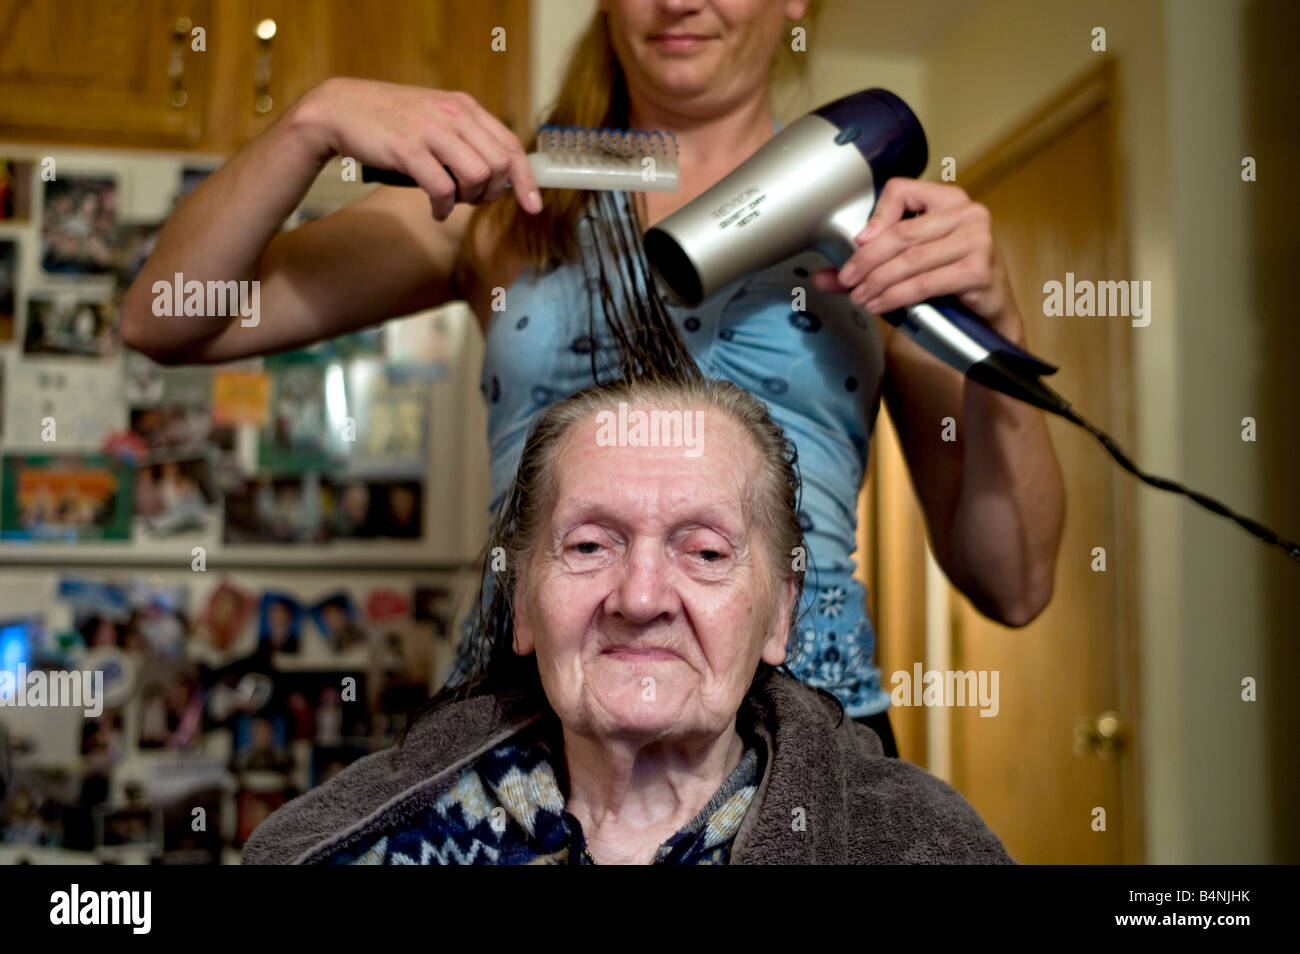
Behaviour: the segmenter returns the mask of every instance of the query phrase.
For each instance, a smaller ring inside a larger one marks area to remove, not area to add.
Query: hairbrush
[[[539,128],[536,150],[527,156],[539,188],[551,188],[614,191],[675,192],[678,187],[678,145],[673,132],[654,130],[626,130],[549,125]],[[403,173],[362,165],[362,181],[416,188],[416,180]],[[450,169],[444,163],[444,169],[456,181]]]

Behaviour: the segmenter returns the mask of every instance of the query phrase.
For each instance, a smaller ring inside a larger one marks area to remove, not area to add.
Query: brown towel
[[[744,719],[768,747],[764,778],[732,846],[732,864],[842,864],[849,863],[1014,864],[999,841],[960,794],[940,780],[908,762],[883,757],[880,739],[868,728],[839,713],[827,699],[787,676],[777,674],[745,701]],[[426,807],[476,758],[545,714],[509,692],[451,704],[417,722],[396,760],[392,749],[364,757],[317,788],[283,806],[258,827],[244,847],[245,864],[317,863],[358,838],[397,826]]]

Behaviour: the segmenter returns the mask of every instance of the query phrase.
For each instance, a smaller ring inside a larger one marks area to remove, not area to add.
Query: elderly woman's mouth
[[[651,647],[612,646],[602,651],[601,655],[632,661],[678,660],[682,658],[676,653],[667,649]]]

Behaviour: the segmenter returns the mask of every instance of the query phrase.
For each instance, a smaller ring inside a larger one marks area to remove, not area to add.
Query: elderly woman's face
[[[611,40],[621,65],[636,88],[671,97],[677,105],[690,104],[708,105],[717,100],[727,101],[750,94],[756,86],[766,81],[769,64],[777,42],[790,42],[782,34],[783,18],[800,19],[808,9],[807,0],[601,0],[601,9],[607,11]]]
[[[768,545],[757,522],[760,453],[745,430],[720,411],[702,410],[701,454],[691,458],[683,447],[600,446],[595,416],[573,426],[558,447],[553,463],[554,491],[531,558],[521,570],[515,624],[517,652],[535,652],[547,699],[567,728],[586,736],[644,739],[712,738],[731,726],[761,658],[774,666],[783,661],[794,595],[794,582],[771,569]]]

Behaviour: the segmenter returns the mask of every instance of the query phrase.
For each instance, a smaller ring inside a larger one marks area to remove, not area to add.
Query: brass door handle
[[[1109,710],[1092,719],[1080,719],[1074,727],[1074,750],[1076,755],[1082,756],[1091,752],[1106,760],[1113,758],[1118,748],[1126,741],[1127,729],[1117,712]]]

